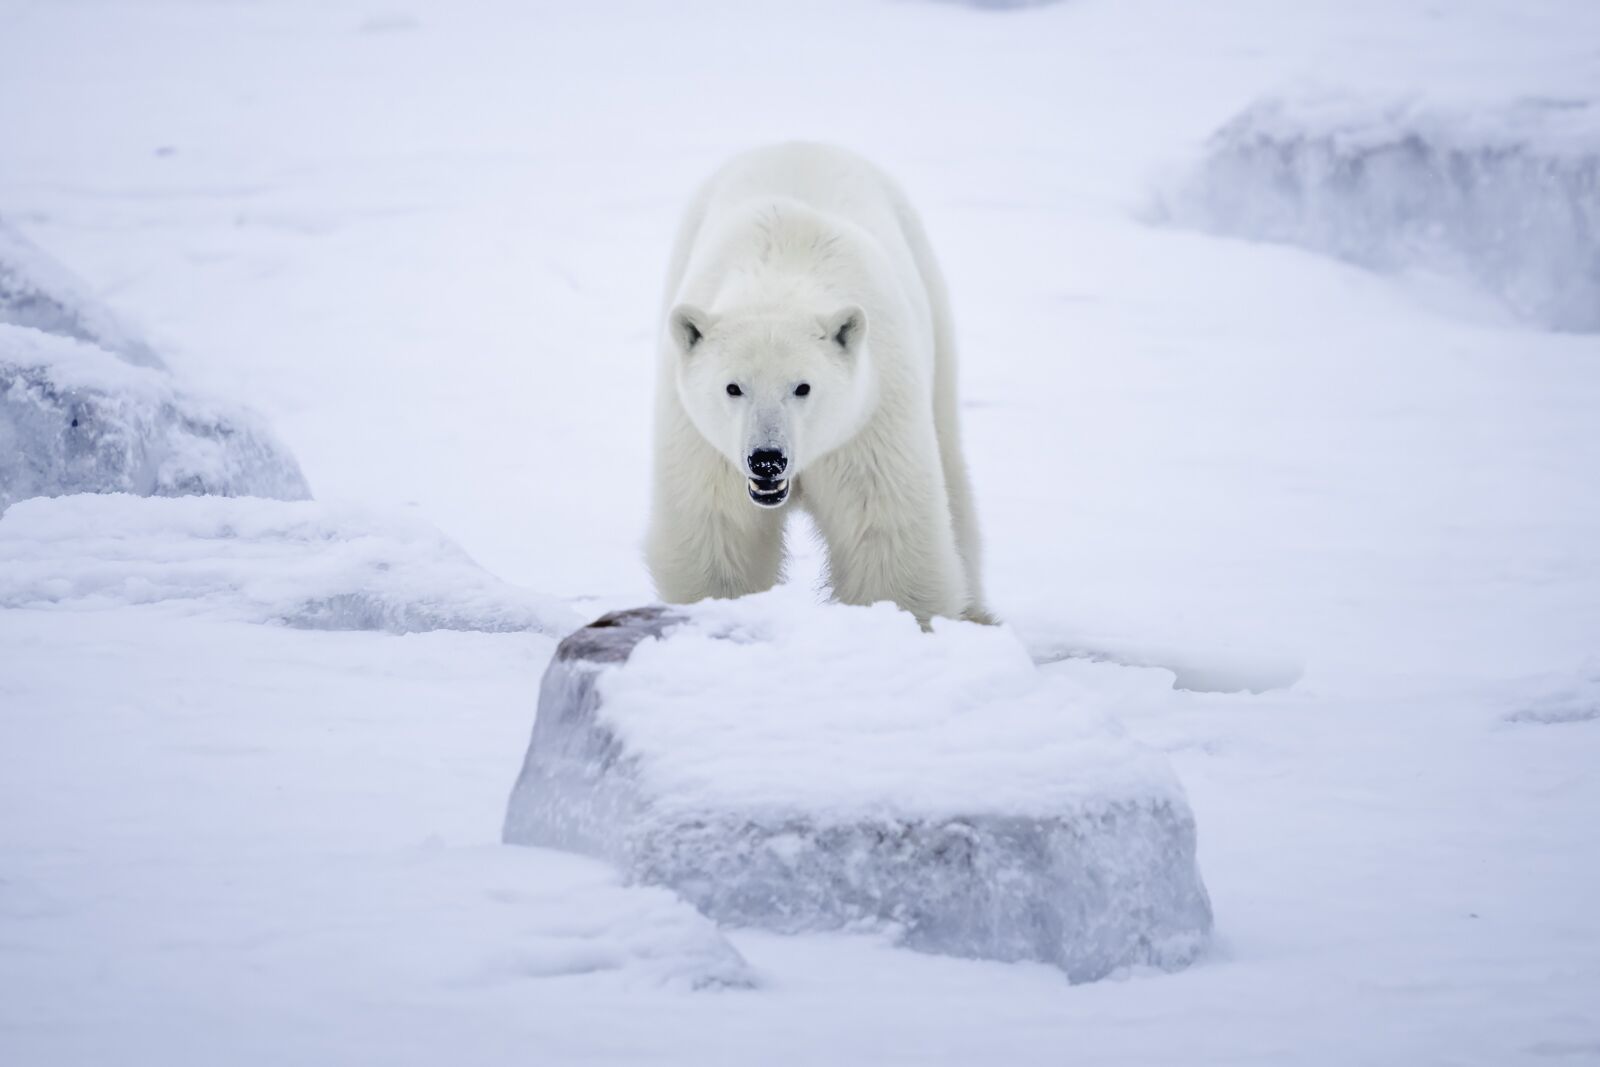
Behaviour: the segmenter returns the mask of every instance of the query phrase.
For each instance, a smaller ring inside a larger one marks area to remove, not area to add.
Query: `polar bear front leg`
[[[646,561],[661,598],[670,603],[689,603],[708,598],[731,598],[772,588],[781,579],[784,559],[783,510],[764,510],[749,500],[745,480],[724,457],[697,438],[680,436],[658,449],[652,513],[646,540]]]
[[[805,483],[805,502],[826,542],[829,577],[835,599],[848,604],[868,604],[887,600],[914,614],[925,627],[933,616],[961,618],[969,603],[965,570],[956,542],[942,480],[936,472],[906,472],[900,477],[871,465],[843,459],[825,463]]]
[[[773,588],[782,576],[784,554],[782,518],[762,515],[743,517],[713,507],[695,508],[692,501],[680,499],[666,508],[659,508],[651,523],[647,544],[647,564],[662,599],[669,603],[690,603],[707,598],[732,598]],[[756,506],[744,500],[741,508],[754,513]]]

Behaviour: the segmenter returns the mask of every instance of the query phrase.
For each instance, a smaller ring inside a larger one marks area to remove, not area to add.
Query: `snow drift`
[[[258,419],[237,407],[199,397],[180,388],[155,354],[88,296],[72,277],[10,229],[0,223],[0,512],[15,500],[38,496],[118,492],[163,496],[205,494],[302,499],[311,495],[297,463]]]
[[[1374,269],[1395,271],[1417,269],[1470,280],[1486,288],[1521,318],[1560,331],[1600,331],[1600,104],[1590,101],[1540,99],[1487,109],[1451,110],[1411,102],[1365,101],[1325,96],[1257,102],[1210,137],[1199,171],[1169,193],[1157,214],[1167,221],[1229,235],[1296,245]]]
[[[569,632],[580,622],[566,605],[508,584],[488,573],[433,527],[416,520],[306,502],[213,498],[149,499],[123,495],[84,495],[18,502],[0,518],[0,608],[49,607],[80,610],[162,604],[184,613],[329,630],[379,630],[398,633],[438,630]]]
[[[1195,827],[1183,791],[1162,757],[1127,740],[1114,723],[1076,701],[1068,683],[1038,672],[1008,631],[965,624],[940,624],[930,635],[893,608],[816,607],[786,590],[733,602],[612,614],[566,639],[546,674],[526,763],[509,801],[505,841],[559,847],[610,859],[637,881],[670,885],[714,919],[786,932],[887,924],[913,949],[968,957],[1049,962],[1082,982],[1134,963],[1176,968],[1193,960],[1208,939],[1212,915],[1195,861]]]

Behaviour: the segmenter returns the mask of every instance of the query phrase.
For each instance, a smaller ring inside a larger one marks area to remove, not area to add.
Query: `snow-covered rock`
[[[191,497],[164,499],[113,494],[25,500],[13,505],[0,520],[0,608],[51,607],[81,610],[135,604],[164,604],[183,612],[314,629],[379,630],[400,633],[435,630],[570,632],[581,622],[565,604],[508,584],[488,573],[433,527],[411,518],[378,515],[311,502],[287,502],[250,498]]]
[[[1542,99],[1468,111],[1412,102],[1310,96],[1290,100],[1268,99],[1252,106],[1212,135],[1197,173],[1167,192],[1158,214],[1167,221],[1240,237],[1293,244],[1379,270],[1420,270],[1468,279],[1489,290],[1517,315],[1553,329],[1573,331],[1600,331],[1600,102]]]
[[[0,513],[15,499],[87,492],[125,492],[143,495],[246,495],[301,500],[311,495],[297,462],[256,417],[237,406],[200,397],[179,386],[150,347],[131,333],[69,273],[11,229],[0,223]]]
[[[958,956],[1051,962],[1080,982],[1138,963],[1174,969],[1191,961],[1207,942],[1212,912],[1196,866],[1194,822],[1181,788],[1163,757],[1128,740],[1071,681],[1040,673],[1009,631],[967,624],[937,623],[931,634],[891,607],[814,606],[784,590],[738,601],[617,612],[566,638],[546,674],[526,763],[508,804],[505,841],[564,848],[609,859],[636,881],[669,885],[718,921],[790,931],[884,925],[912,948]]]
[[[158,355],[99,302],[82,282],[0,218],[0,323],[35,328],[47,333],[91,343],[135,365],[156,368],[164,366]]]
[[[305,499],[310,492],[296,462],[253,415],[236,407],[200,398],[180,389],[166,371],[130,364],[94,344],[0,323],[0,511],[19,498],[77,493],[128,493],[165,496],[201,494],[262,496],[283,499]]]

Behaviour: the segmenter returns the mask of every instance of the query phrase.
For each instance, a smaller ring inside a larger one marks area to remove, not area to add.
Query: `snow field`
[[[851,936],[729,933],[758,987],[692,991],[715,945],[580,858],[494,844],[552,639],[537,633],[323,633],[237,621],[280,616],[294,597],[14,603],[0,617],[0,1061],[22,1063],[545,1062],[776,1063],[1533,1064],[1583,1060],[1600,1048],[1600,804],[1593,662],[1600,626],[1600,367],[1593,335],[1544,332],[1469,285],[1360,268],[1319,252],[1148,224],[1145,211],[1166,177],[1205,165],[1207,139],[1254,104],[1320,85],[1355,100],[1425,99],[1443,114],[1496,114],[1520,100],[1593,101],[1600,7],[1564,0],[1111,2],[1087,0],[1008,12],[919,3],[554,5],[286,0],[266,6],[152,2],[0,4],[0,118],[0,212],[158,348],[186,391],[249,401],[293,451],[325,508],[419,515],[495,576],[573,603],[580,618],[649,598],[638,551],[653,318],[675,214],[695,182],[731,152],[781,137],[820,137],[868,152],[908,187],[950,278],[962,348],[963,415],[997,608],[1037,657],[1170,759],[1193,808],[1218,938],[1198,966],[1070,987],[1055,967],[942,959]],[[122,594],[129,557],[86,581],[107,549],[62,533],[14,572]],[[150,555],[196,551],[185,520],[138,521]],[[276,532],[261,542],[308,588],[311,550]],[[472,599],[506,606],[512,594],[465,578]]]

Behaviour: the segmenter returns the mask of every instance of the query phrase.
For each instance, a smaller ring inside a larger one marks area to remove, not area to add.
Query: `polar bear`
[[[955,354],[945,285],[919,220],[896,185],[873,165],[841,148],[795,142],[755,150],[727,162],[697,193],[681,225],[669,267],[658,358],[653,498],[645,555],[659,593],[669,603],[733,597],[770,588],[783,576],[785,504],[805,508],[825,540],[828,577],[835,599],[851,604],[891,600],[926,624],[933,615],[992,622],[983,602],[979,536],[959,433]]]

